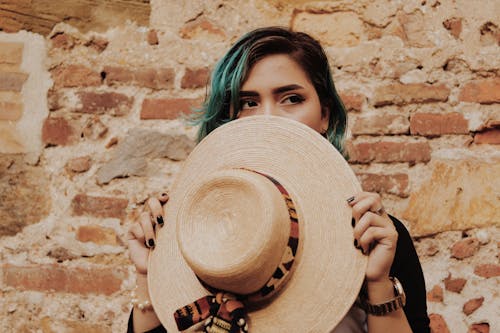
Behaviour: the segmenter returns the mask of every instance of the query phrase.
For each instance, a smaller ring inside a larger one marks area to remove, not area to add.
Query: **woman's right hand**
[[[140,214],[138,219],[129,229],[127,235],[127,239],[129,250],[129,256],[136,268],[138,274],[147,274],[147,270],[149,250],[154,248],[156,243],[155,234],[155,228],[162,227],[165,221],[163,209],[163,205],[167,202],[169,198],[167,194],[164,193],[156,198],[153,197],[149,198],[144,206],[144,211]]]

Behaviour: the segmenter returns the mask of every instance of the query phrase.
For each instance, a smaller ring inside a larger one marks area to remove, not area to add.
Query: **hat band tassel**
[[[236,296],[232,294],[221,291],[214,291],[214,295],[209,295],[201,298],[175,311],[174,316],[178,329],[181,331],[185,330],[198,323],[205,321],[204,326],[204,332],[213,333],[248,333],[248,325],[245,319],[246,312],[242,300],[246,299],[254,301],[263,299],[279,289],[287,279],[294,262],[298,247],[299,241],[299,225],[295,205],[289,194],[286,190],[277,180],[272,177],[256,171],[245,169],[264,176],[273,182],[284,198],[290,218],[290,234],[287,246],[284,252],[280,263],[270,278],[261,289],[249,295]]]

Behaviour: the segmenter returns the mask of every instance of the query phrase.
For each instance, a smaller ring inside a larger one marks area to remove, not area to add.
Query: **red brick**
[[[81,107],[76,111],[84,113],[99,114],[107,113],[112,115],[121,116],[128,114],[131,109],[133,101],[133,97],[129,97],[123,94],[112,92],[97,93],[95,92],[86,92],[85,91],[77,93],[77,94],[81,102]]]
[[[473,323],[469,328],[468,333],[489,333],[490,331],[490,325],[487,323]]]
[[[172,88],[175,78],[175,71],[171,68],[163,68],[157,69],[149,68],[137,70],[133,70],[122,67],[106,66],[103,71],[106,77],[106,81],[108,85],[120,84],[135,85],[153,89],[165,89]]]
[[[157,31],[153,29],[152,29],[148,31],[147,37],[147,41],[149,45],[157,45],[159,44],[158,35]]]
[[[439,285],[435,285],[427,294],[427,300],[430,302],[436,302],[440,303],[443,302],[443,290]]]
[[[120,290],[122,282],[127,278],[127,273],[123,268],[115,267],[91,267],[87,268],[79,267],[67,267],[59,265],[39,265],[15,266],[7,264],[3,266],[3,280],[6,285],[19,290],[50,291],[79,294],[99,294],[110,295]]]
[[[468,301],[463,305],[463,310],[464,314],[469,315],[473,313],[475,311],[480,307],[481,307],[484,301],[484,297],[478,297],[480,298],[475,298]]]
[[[345,107],[348,111],[361,111],[362,109],[363,104],[365,100],[365,96],[360,94],[349,92],[343,92],[339,94],[339,95]]]
[[[165,89],[172,88],[174,81],[175,77],[175,73],[173,69],[169,68],[157,69],[153,69],[145,69],[139,70],[135,72],[135,80],[137,85],[148,88],[155,89]]]
[[[80,173],[89,170],[91,166],[91,158],[88,156],[82,156],[80,157],[74,158],[68,161],[67,166],[68,169],[74,172]]]
[[[464,118],[462,114],[458,113],[439,114],[437,113],[416,113],[410,117],[410,133],[413,135],[420,135],[432,137],[433,136],[438,136],[448,134],[468,134],[468,121]]]
[[[49,117],[45,119],[42,129],[42,141],[47,145],[59,145],[63,146],[71,144],[76,141],[76,131],[72,125],[64,118],[60,117]]]
[[[462,31],[462,19],[460,18],[450,18],[452,19],[448,19],[443,22],[443,26],[449,31],[452,36],[457,39],[459,38]]]
[[[464,259],[473,256],[479,249],[480,244],[477,238],[471,237],[469,237],[456,242],[452,247],[451,250],[451,256],[454,258],[460,259]]]
[[[142,105],[140,119],[175,119],[184,114],[191,113],[193,108],[199,106],[201,102],[199,99],[173,98],[167,98],[163,99],[145,99]]]
[[[181,81],[181,88],[186,89],[190,89],[201,88],[206,86],[209,80],[210,73],[209,69],[205,67],[206,68],[191,69],[187,68],[183,77]]]
[[[443,280],[445,285],[445,289],[452,292],[459,293],[462,291],[467,281],[468,280],[466,280],[462,278],[452,278],[450,273],[448,277]]]
[[[202,18],[197,20],[189,22],[182,27],[179,33],[182,38],[188,39],[192,39],[196,37],[199,33],[205,32],[211,35],[215,36],[219,38],[226,38],[226,35],[224,31],[216,26],[211,22],[204,18]]]
[[[487,129],[483,131],[476,133],[474,137],[474,143],[479,144],[500,144],[500,128],[490,128],[492,129]]]
[[[488,264],[483,264],[477,265],[474,269],[474,273],[479,276],[486,278],[497,277],[495,276],[500,276],[500,265],[491,263],[486,263]]]
[[[19,72],[8,72],[0,71],[0,91],[9,91],[20,92],[23,86],[29,75],[27,73]]]
[[[429,314],[430,323],[431,333],[450,333],[450,332],[446,323],[444,319],[441,315],[432,313],[434,314]]]
[[[22,63],[22,60],[24,44],[17,42],[0,42],[0,64],[19,65]]]
[[[431,148],[428,142],[403,142],[379,141],[377,142],[364,142],[351,144],[348,151],[350,157],[348,162],[359,163],[364,163],[379,162],[383,163],[404,162],[408,162],[412,164],[422,162],[428,162],[431,157]]]
[[[133,70],[127,69],[129,68],[110,66],[105,66],[103,70],[105,74],[107,84],[112,84],[117,83],[122,84],[132,84],[134,81],[134,75],[132,71]]]
[[[470,82],[464,85],[461,90],[459,96],[460,101],[468,102],[472,102],[484,104],[500,103],[500,78],[493,79],[487,79]]]
[[[414,103],[425,103],[447,101],[450,91],[444,84],[433,85],[417,83],[413,84],[406,84],[394,83],[384,86],[378,87],[375,92],[374,97],[372,102],[374,106],[397,105],[402,105]]]
[[[409,125],[407,117],[402,115],[394,115],[389,114],[385,115],[368,115],[360,116],[354,119],[354,122],[351,130],[352,130],[353,135],[372,135],[395,134],[404,134],[408,133]]]
[[[57,67],[51,71],[52,77],[54,81],[54,88],[67,87],[76,87],[95,86],[99,86],[102,80],[99,73],[88,68],[82,65],[68,65],[64,66],[62,65]]]
[[[126,209],[128,205],[128,201],[127,199],[111,197],[103,197],[91,196],[84,194],[77,194],[72,201],[72,207],[73,215],[78,216],[91,216],[103,218],[117,218],[124,219],[126,213]]]
[[[13,102],[0,101],[0,120],[16,121],[20,119],[21,119],[23,112],[23,103]]]
[[[111,228],[102,227],[98,225],[88,225],[84,226],[80,226],[77,230],[76,239],[81,242],[92,242],[101,245],[117,245],[119,244],[117,236],[115,231]]]
[[[58,32],[60,33],[57,33],[51,37],[52,47],[55,48],[60,48],[66,50],[72,49],[75,45],[75,40],[72,36],[67,34],[63,32]]]
[[[372,192],[393,194],[402,197],[409,197],[409,182],[408,175],[403,173],[391,174],[365,173],[358,173],[357,175],[361,182],[363,189],[368,192]]]

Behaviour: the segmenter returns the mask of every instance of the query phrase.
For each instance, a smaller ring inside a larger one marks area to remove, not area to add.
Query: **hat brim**
[[[264,306],[250,309],[247,318],[251,332],[330,332],[346,314],[356,299],[364,279],[367,260],[353,245],[353,231],[351,226],[352,210],[345,200],[361,190],[358,180],[346,161],[333,145],[312,129],[298,122],[280,117],[266,116],[255,116],[233,121],[218,128],[197,145],[185,162],[170,192],[170,201],[165,205],[166,223],[158,232],[155,250],[150,253],[148,269],[148,280],[150,297],[157,315],[164,327],[170,332],[177,332],[173,313],[178,309],[208,294],[182,257],[176,238],[176,227],[180,222],[176,217],[178,209],[186,194],[186,190],[205,175],[221,169],[246,168],[266,174],[278,180],[287,190],[296,204],[300,227],[300,244],[296,262],[290,279],[279,293]]]

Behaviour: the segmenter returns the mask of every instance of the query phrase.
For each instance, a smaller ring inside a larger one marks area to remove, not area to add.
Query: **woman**
[[[290,118],[309,126],[327,138],[345,156],[344,141],[347,119],[346,111],[335,89],[326,55],[318,42],[306,34],[273,27],[255,30],[242,37],[217,64],[212,75],[210,93],[196,118],[200,126],[199,136],[200,140],[220,125],[239,118],[258,115],[272,115]],[[410,237],[402,223],[384,211],[380,196],[375,193],[362,192],[347,200],[353,211],[352,225],[355,240],[353,245],[368,257],[363,297],[371,304],[382,304],[394,298],[394,286],[390,277],[396,277],[403,285],[407,296],[406,307],[380,315],[352,309],[346,318],[331,332],[430,332],[426,309],[425,286],[421,267]],[[159,198],[148,199],[145,211],[129,231],[130,256],[138,271],[138,299],[149,299],[147,288],[147,257],[149,249],[154,247],[154,233],[153,224],[164,225],[162,206],[169,198],[164,195]],[[151,330],[155,332],[165,332],[152,309],[148,311],[133,311],[129,325],[129,331],[140,332]]]

